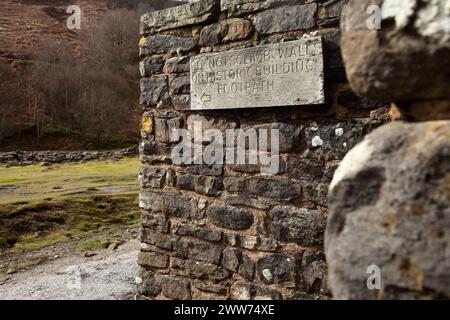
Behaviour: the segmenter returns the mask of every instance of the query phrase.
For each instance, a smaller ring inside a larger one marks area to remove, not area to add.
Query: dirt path
[[[135,280],[138,270],[136,262],[139,246],[139,240],[130,240],[115,250],[107,249],[96,251],[96,256],[89,258],[84,257],[80,254],[73,253],[58,259],[50,261],[25,271],[9,275],[0,275],[0,300],[87,300],[124,300],[133,299],[135,294]]]

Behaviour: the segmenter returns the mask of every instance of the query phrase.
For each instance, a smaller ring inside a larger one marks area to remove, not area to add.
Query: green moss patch
[[[65,164],[44,168],[40,166],[36,166],[9,168],[0,168],[0,175],[2,179],[0,183],[0,252],[21,252],[38,249],[59,243],[91,237],[101,233],[137,227],[139,223],[138,192],[137,173],[139,166],[139,162],[135,157],[118,161],[110,161],[104,162],[96,161],[79,164]],[[98,242],[84,244],[85,248],[96,247]],[[15,182],[14,188],[8,187],[14,179],[21,182]]]

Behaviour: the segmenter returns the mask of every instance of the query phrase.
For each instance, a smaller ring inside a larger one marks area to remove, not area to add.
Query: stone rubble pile
[[[118,160],[124,158],[124,157],[137,156],[138,152],[138,147],[131,147],[125,149],[113,151],[24,151],[0,152],[0,164],[12,166],[17,166],[30,165],[39,163],[52,164],[70,162],[83,162],[95,160]]]

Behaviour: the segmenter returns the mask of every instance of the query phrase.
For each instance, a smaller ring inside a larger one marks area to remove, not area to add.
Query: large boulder
[[[329,285],[335,299],[405,299],[450,298],[450,121],[434,121],[413,124],[395,122],[382,127],[367,136],[364,141],[349,152],[336,172],[330,188],[330,212],[325,238],[325,248],[329,271]],[[377,291],[375,278],[369,278],[377,273],[377,267],[381,270],[381,288]]]
[[[396,101],[424,99],[448,99],[450,92],[450,2],[446,0],[349,0],[347,5],[343,12],[341,23],[342,39],[342,51],[348,77],[352,87],[358,94],[376,100],[391,102]],[[374,29],[377,24],[377,17],[381,18],[381,29]]]

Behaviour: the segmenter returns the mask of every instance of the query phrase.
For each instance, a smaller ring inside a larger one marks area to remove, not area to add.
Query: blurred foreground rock
[[[330,283],[335,299],[367,299],[380,298],[395,299],[428,298],[450,298],[450,247],[449,243],[450,225],[450,121],[435,121],[418,124],[396,122],[385,126],[368,135],[362,143],[349,152],[336,172],[330,188],[330,213],[325,246],[330,273]],[[368,290],[366,282],[369,276],[366,272],[370,265],[376,265],[381,268],[382,290]]]
[[[353,90],[365,98],[393,102],[391,117],[412,122],[396,122],[383,126],[367,136],[363,141],[348,153],[336,172],[329,190],[329,203],[330,211],[325,237],[325,249],[329,272],[329,286],[335,299],[450,299],[450,121],[443,121],[450,119],[450,4],[447,0],[363,1],[350,0],[342,18],[342,50],[348,77]],[[367,13],[370,5],[376,5],[372,13],[376,14],[376,6],[380,9],[381,29],[371,28]]]
[[[450,92],[450,2],[446,0],[429,0],[425,1],[411,0],[404,1],[392,0],[350,0],[345,8],[341,22],[342,42],[342,51],[348,78],[353,89],[359,94],[372,99],[389,102],[403,100],[432,99],[449,99]],[[367,12],[370,5],[378,5],[381,10],[381,29],[373,29],[375,14],[371,16]]]

